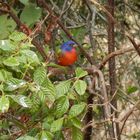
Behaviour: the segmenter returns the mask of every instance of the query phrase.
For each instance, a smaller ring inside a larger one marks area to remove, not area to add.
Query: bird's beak
[[[74,43],[73,48],[77,48],[77,46],[79,45],[75,44]]]

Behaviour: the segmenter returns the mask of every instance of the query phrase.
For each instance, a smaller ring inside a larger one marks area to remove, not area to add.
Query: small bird
[[[76,60],[77,62],[77,53],[75,47],[76,43],[70,40],[70,41],[65,42],[61,45],[60,50],[61,50],[60,54],[58,58],[58,64],[62,66],[70,66],[75,63]]]

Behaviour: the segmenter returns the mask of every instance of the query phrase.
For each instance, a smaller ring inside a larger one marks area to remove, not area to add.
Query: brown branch
[[[103,6],[99,3],[98,4],[97,0],[90,0],[93,4],[100,8],[100,9],[106,13],[106,14],[110,19],[113,23],[116,23],[116,21],[109,11]]]
[[[124,121],[123,122],[122,126],[120,130],[120,134],[119,134],[120,136],[122,132],[127,120],[128,120],[129,116],[133,113],[134,109],[137,108],[140,103],[140,101],[138,101],[132,108],[128,110],[129,111],[125,113],[123,117],[121,117],[116,121],[120,122]]]
[[[108,8],[107,6],[107,10],[109,13],[108,15],[106,11],[108,22],[108,30],[107,28],[108,32],[108,52],[109,54],[115,51],[115,40],[114,25],[114,21],[112,20],[112,16],[114,20],[114,16],[115,2],[115,1],[116,0],[108,0],[107,4]],[[108,61],[109,67],[109,75],[110,91],[110,96],[113,96],[116,91],[116,66],[115,57],[113,57]],[[115,139],[118,138],[118,140],[120,140],[119,133],[119,127],[118,123],[116,123],[112,122],[111,126],[109,127],[108,128],[111,139]],[[117,100],[115,96],[111,102],[112,106],[117,109]],[[114,112],[113,108],[111,108],[111,113],[115,115],[111,116],[114,118],[112,119],[117,118],[117,112]]]
[[[86,25],[88,34],[90,41],[90,45],[92,49],[91,54],[92,52],[93,56],[94,66],[96,63],[96,55],[95,55],[97,47],[96,46],[95,39],[93,37],[93,33],[95,25],[96,10],[97,9],[90,4],[92,3],[88,0],[82,0],[84,1],[86,6],[87,6],[89,13],[87,18],[87,22]]]
[[[126,34],[126,35],[134,47],[140,57],[140,49],[139,45],[137,45],[135,41],[130,35]]]
[[[67,8],[62,10],[60,17],[64,17],[63,16],[71,7],[74,1],[75,0],[72,0]],[[66,0],[66,1],[67,1],[68,0]]]
[[[103,60],[99,66],[99,69],[102,69],[109,60],[113,57],[126,53],[134,50],[134,48],[130,47],[122,49],[121,49],[111,53],[106,56]]]
[[[106,119],[110,118],[111,113],[110,110],[110,106],[109,105],[107,92],[104,78],[103,73],[95,66],[90,67],[92,68],[85,68],[85,70],[87,70],[89,74],[91,74],[95,75],[93,74],[97,75],[100,81],[101,87],[102,87],[101,90],[102,95],[104,99],[103,98],[104,107],[104,111],[105,117]]]
[[[93,107],[93,103],[95,95],[94,96],[95,91],[94,88],[95,80],[94,77],[92,81],[87,80],[89,81],[88,84],[89,85],[88,88],[89,97],[87,99],[87,105],[89,106],[91,104]],[[85,125],[89,124],[93,119],[93,114],[94,116],[93,109],[92,107],[89,107],[88,106],[85,117],[84,122]],[[85,128],[84,135],[84,140],[90,140],[92,135],[92,128],[93,130],[92,126],[88,126],[90,127]]]
[[[83,46],[73,38],[73,37],[70,33],[61,22],[55,15],[55,13],[50,9],[48,5],[45,1],[46,0],[36,0],[36,1],[38,5],[39,6],[43,8],[49,12],[52,17],[52,19],[58,19],[57,22],[57,23],[65,33],[68,37],[68,38],[72,40],[77,44],[79,49],[81,52],[87,59],[90,63],[91,64],[93,64],[93,60],[92,57],[90,57],[88,53],[84,50]]]

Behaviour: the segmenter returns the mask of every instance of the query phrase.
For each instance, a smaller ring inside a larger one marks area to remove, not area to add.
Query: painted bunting
[[[76,60],[77,62],[77,54],[75,46],[76,46],[76,43],[72,41],[68,41],[64,43],[63,43],[60,48],[61,51],[58,58],[58,64],[62,66],[69,66],[75,63]]]

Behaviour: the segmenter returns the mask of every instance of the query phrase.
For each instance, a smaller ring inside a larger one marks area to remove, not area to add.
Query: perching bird
[[[60,48],[61,50],[60,54],[58,58],[58,64],[62,66],[69,66],[75,63],[76,60],[77,62],[77,54],[76,50],[74,46],[76,45],[76,43],[72,41],[68,41],[64,43],[63,43]]]

